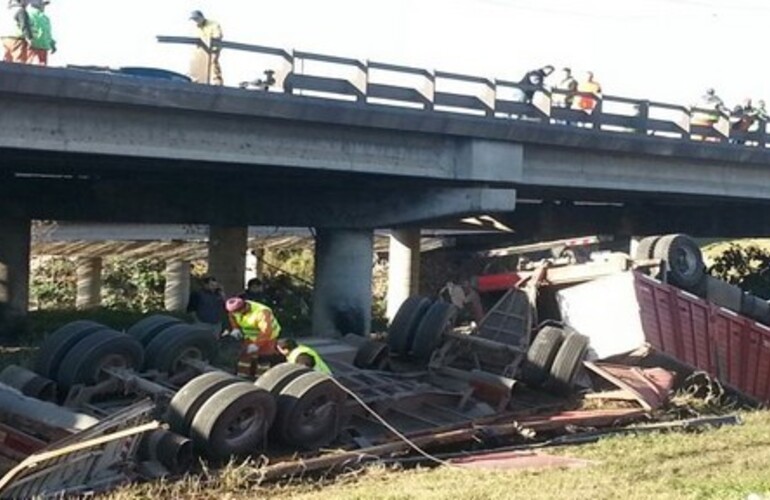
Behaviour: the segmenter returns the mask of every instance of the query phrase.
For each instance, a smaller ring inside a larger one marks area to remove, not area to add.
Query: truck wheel
[[[287,362],[285,362],[270,368],[255,381],[254,385],[269,392],[277,397],[284,387],[298,377],[313,370],[303,365]]]
[[[456,319],[459,311],[454,305],[444,301],[436,301],[430,306],[417,327],[414,339],[411,346],[411,356],[422,361],[428,361],[432,353],[441,343],[444,333],[455,326]]]
[[[564,331],[560,328],[550,326],[546,326],[539,331],[526,353],[526,357],[522,364],[519,379],[532,387],[537,387],[547,380],[555,358],[562,344],[564,337]]]
[[[589,344],[589,339],[582,335],[575,333],[571,333],[566,336],[553,361],[549,376],[544,385],[544,388],[552,392],[563,395],[571,392],[576,377],[579,372]]]
[[[191,424],[191,437],[195,446],[210,459],[219,462],[224,461],[233,456],[242,456],[256,453],[258,445],[262,442],[275,417],[276,403],[271,394],[246,382],[238,382],[221,389],[213,395],[200,407]]]
[[[132,337],[113,330],[101,330],[98,334],[89,336],[83,339],[70,350],[62,361],[58,373],[58,381],[60,386],[67,390],[77,384],[95,384],[104,379],[101,369],[109,367],[138,369],[142,366],[143,358],[143,351],[141,345]]]
[[[129,328],[126,333],[133,337],[146,347],[154,338],[158,334],[170,326],[181,323],[181,320],[168,315],[156,314],[144,318]]]
[[[146,359],[145,368],[150,369],[156,369],[161,372],[173,375],[182,371],[186,368],[182,362],[185,359],[193,359],[207,361],[216,359],[218,345],[216,339],[210,330],[193,325],[185,324],[180,324],[169,327],[157,335],[146,347]]]
[[[389,356],[389,347],[385,343],[373,340],[368,340],[360,346],[353,361],[353,365],[362,369],[375,369],[382,366]]]
[[[345,394],[327,375],[313,371],[297,378],[283,389],[278,398],[278,409],[275,432],[284,443],[307,450],[314,450],[329,444],[335,439],[340,431],[343,406]]]
[[[634,260],[646,260],[654,258],[654,249],[661,237],[662,236],[648,236],[639,241],[633,256]]]
[[[697,287],[703,279],[705,275],[704,263],[700,249],[694,241],[689,236],[682,234],[674,234],[661,237],[654,249],[655,257],[667,261],[668,278],[671,283],[685,290]]]
[[[44,377],[55,380],[62,361],[72,347],[88,336],[100,330],[109,330],[106,326],[92,321],[84,320],[70,322],[56,330],[44,340],[36,359],[35,364],[34,371]]]
[[[387,342],[391,351],[400,354],[406,354],[409,350],[420,321],[432,302],[426,297],[415,296],[409,298],[401,305],[388,329]]]
[[[210,372],[198,376],[186,383],[174,396],[171,400],[165,418],[171,430],[182,435],[188,435],[194,417],[202,405],[214,394],[224,387],[241,381],[236,377],[224,372]]]

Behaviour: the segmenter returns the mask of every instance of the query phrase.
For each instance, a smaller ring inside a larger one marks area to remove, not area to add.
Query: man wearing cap
[[[270,307],[255,301],[245,300],[239,297],[232,297],[226,301],[226,309],[229,314],[231,328],[230,335],[241,339],[241,351],[238,362],[238,374],[243,376],[252,377],[256,376],[256,364],[259,357],[268,358],[276,356],[277,352],[276,348],[277,340],[281,332],[281,328]]]
[[[191,67],[191,76],[193,80],[197,82],[218,85],[223,85],[222,73],[219,59],[221,48],[219,44],[223,37],[222,30],[220,24],[215,21],[206,18],[201,11],[195,10],[190,14],[190,18],[197,26],[200,42],[195,50]]]
[[[48,53],[52,54],[56,52],[56,44],[53,38],[50,18],[45,12],[45,6],[49,4],[50,0],[31,0],[27,8],[32,34],[32,38],[28,52],[27,63],[45,66],[48,64]]]
[[[29,17],[25,9],[26,0],[10,0],[6,9],[0,17],[0,38],[2,42],[4,50],[3,62],[27,63],[29,45],[33,37],[30,24]]]

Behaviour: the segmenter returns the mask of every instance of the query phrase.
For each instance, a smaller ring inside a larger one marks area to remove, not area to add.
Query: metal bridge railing
[[[767,145],[767,120],[757,118],[746,132],[733,129],[730,115],[722,111],[609,95],[597,95],[553,89],[536,88],[515,82],[379,62],[227,41],[220,41],[217,45],[223,49],[257,53],[269,57],[274,79],[271,89],[280,92],[346,100],[368,105],[386,105],[536,122],[558,126],[573,125],[595,130],[763,147]],[[158,42],[202,46],[200,40],[194,37],[158,36]],[[567,104],[587,96],[595,100],[595,106],[590,112]]]

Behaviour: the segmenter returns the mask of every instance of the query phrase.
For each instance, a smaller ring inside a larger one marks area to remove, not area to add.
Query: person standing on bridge
[[[31,0],[27,8],[32,34],[32,40],[28,52],[27,63],[32,64],[47,66],[48,62],[48,53],[52,54],[56,52],[56,44],[53,38],[50,18],[45,12],[45,6],[51,3],[49,0]]]
[[[204,83],[222,86],[223,84],[222,72],[220,64],[221,40],[222,42],[223,34],[220,24],[213,20],[206,18],[201,11],[196,10],[191,13],[190,18],[196,24],[198,31],[198,35],[200,42],[195,50],[191,67],[191,76],[193,80],[199,83]]]
[[[4,51],[3,62],[27,63],[27,61],[30,44],[33,38],[29,17],[25,8],[26,4],[26,0],[10,0],[8,4],[6,12],[0,18],[0,37],[2,40]]]

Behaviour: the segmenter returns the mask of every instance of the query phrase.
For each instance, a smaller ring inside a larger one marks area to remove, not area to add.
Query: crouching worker
[[[270,362],[279,356],[275,346],[281,330],[280,325],[269,307],[257,302],[246,300],[239,297],[234,297],[227,300],[226,307],[231,328],[230,335],[241,340],[241,350],[238,361],[237,370],[238,375],[254,378],[256,376],[257,366],[260,359]]]
[[[331,370],[318,353],[313,349],[307,346],[298,344],[294,339],[280,339],[277,343],[277,350],[286,357],[287,361],[293,363],[300,364],[325,374],[331,375]]]

